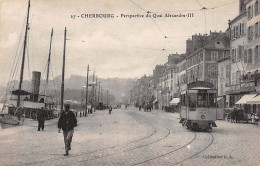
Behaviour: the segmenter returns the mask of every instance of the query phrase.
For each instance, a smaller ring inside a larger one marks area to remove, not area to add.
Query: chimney
[[[41,76],[41,72],[33,71],[32,74],[32,89],[31,94],[32,92],[31,100],[35,102],[39,101],[38,100],[40,88],[40,82]]]

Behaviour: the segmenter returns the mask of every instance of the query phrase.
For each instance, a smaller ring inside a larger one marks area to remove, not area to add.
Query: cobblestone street
[[[47,121],[45,131],[37,131],[37,121],[26,121],[25,125],[17,127],[0,130],[0,165],[94,165],[186,165],[259,165],[260,158],[259,137],[259,127],[251,124],[235,123],[229,123],[225,121],[216,121],[218,128],[213,128],[212,132],[192,132],[182,127],[179,121],[177,113],[167,113],[160,111],[144,112],[131,107],[128,109],[115,109],[110,116],[107,111],[98,111],[85,117],[78,118],[78,127],[75,129],[70,156],[64,158],[64,145],[62,133],[58,133],[57,126],[57,119]]]

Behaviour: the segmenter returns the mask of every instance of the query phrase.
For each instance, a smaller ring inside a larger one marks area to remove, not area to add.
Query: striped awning
[[[173,98],[170,103],[170,105],[179,105],[177,104],[181,101],[180,100],[179,98]]]
[[[247,104],[260,104],[260,95],[258,95],[256,96],[250,100],[247,101]]]
[[[253,99],[257,94],[247,94],[243,96],[240,100],[235,103],[236,104],[247,104],[248,101]]]

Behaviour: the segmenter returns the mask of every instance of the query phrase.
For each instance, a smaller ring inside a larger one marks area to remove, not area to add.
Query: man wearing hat
[[[74,127],[78,126],[77,125],[77,120],[74,113],[71,110],[70,112],[70,107],[71,103],[66,101],[64,102],[64,106],[65,110],[61,113],[58,123],[58,125],[59,133],[62,128],[63,132],[63,133],[65,145],[65,152],[64,156],[68,156],[69,154],[69,150],[71,150],[71,144],[74,131]]]

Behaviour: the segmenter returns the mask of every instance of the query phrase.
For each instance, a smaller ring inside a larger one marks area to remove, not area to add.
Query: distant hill
[[[134,79],[120,78],[108,78],[106,79],[102,78],[98,78],[98,82],[101,82],[101,85],[103,89],[103,95],[105,98],[106,94],[106,90],[109,90],[109,93],[113,95],[115,97],[115,101],[117,102],[121,102],[123,97],[127,95],[131,88],[134,81]],[[83,92],[81,87],[86,85],[86,77],[83,76],[73,75],[69,78],[65,79],[65,99],[70,99],[80,101],[82,100],[82,96],[84,96]],[[54,79],[49,81],[48,89],[50,94],[54,95],[54,94],[58,97],[60,97],[61,80],[61,75],[59,75],[54,78]],[[23,85],[23,89],[29,91],[31,90],[31,81],[24,80]],[[11,85],[14,90],[18,88],[18,81],[13,81],[9,83],[13,85]],[[41,79],[41,93],[43,94],[44,87],[45,81]],[[4,93],[5,87],[0,87],[0,98]],[[89,82],[93,82],[93,76],[89,76]]]

